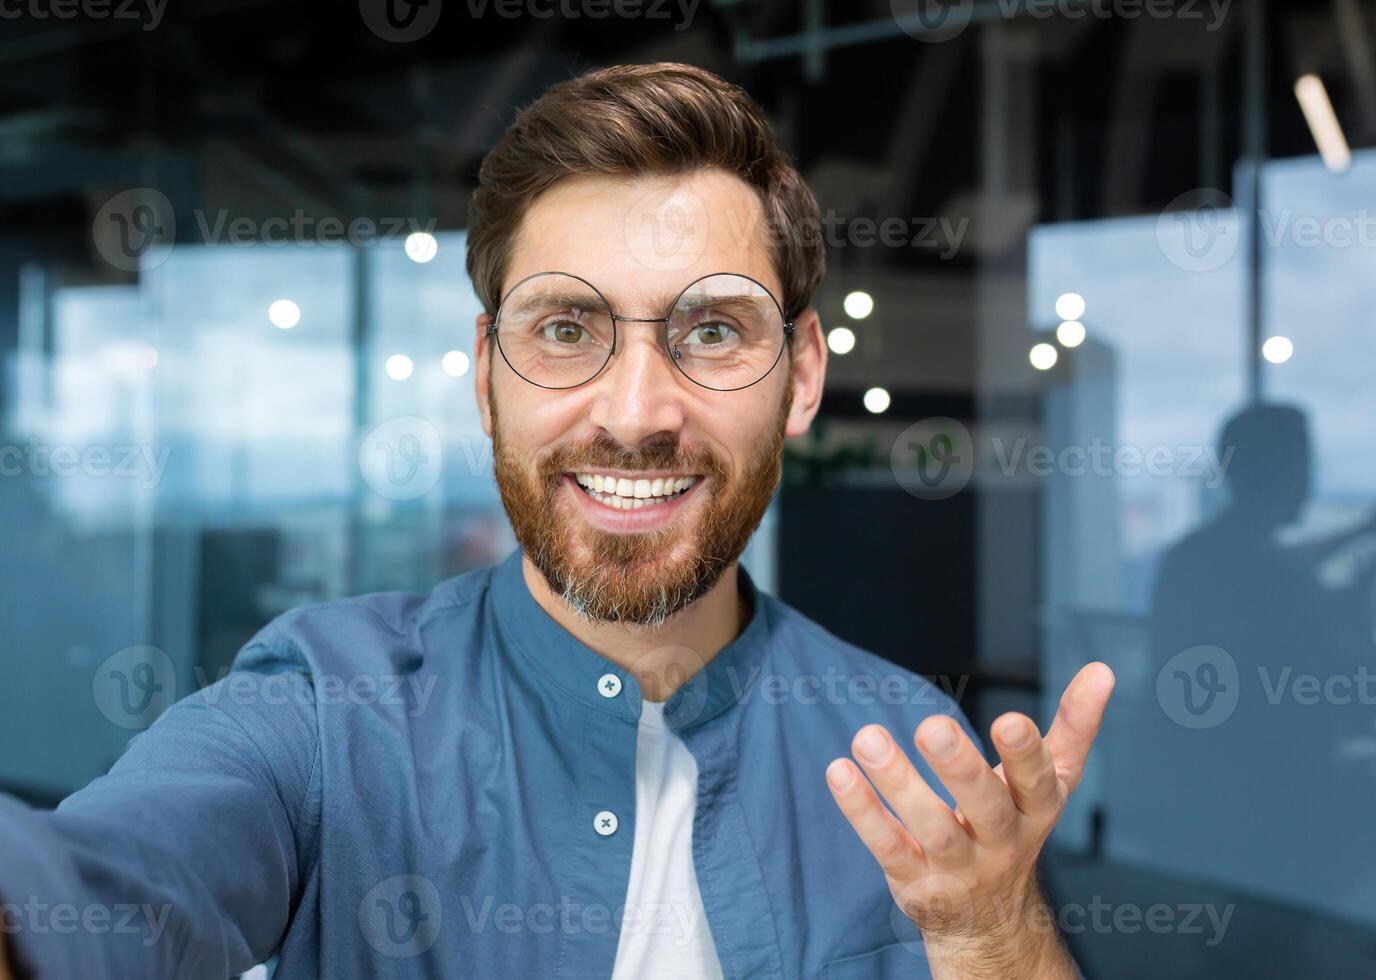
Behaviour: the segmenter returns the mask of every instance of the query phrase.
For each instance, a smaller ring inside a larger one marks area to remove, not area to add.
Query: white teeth
[[[615,509],[630,510],[666,502],[693,486],[696,481],[696,477],[633,479],[595,474],[579,473],[574,475],[577,483],[598,501]]]
[[[639,499],[647,499],[670,496],[683,491],[692,486],[697,478],[692,477],[643,479],[621,478],[597,474],[575,473],[576,483],[594,492]]]

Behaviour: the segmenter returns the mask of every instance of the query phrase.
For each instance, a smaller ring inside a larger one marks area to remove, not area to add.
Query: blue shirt
[[[136,738],[112,771],[45,814],[0,796],[0,917],[10,946],[44,978],[223,978],[273,957],[280,978],[610,977],[634,843],[636,738],[641,699],[636,680],[558,626],[530,596],[517,553],[500,565],[450,579],[428,595],[378,594],[295,610],[276,619],[241,651],[230,675],[177,703]],[[752,611],[744,631],[665,704],[665,716],[699,766],[692,857],[712,937],[726,977],[928,977],[917,931],[894,905],[879,868],[833,802],[823,772],[864,723],[882,722],[905,747],[922,718],[940,711],[967,724],[950,698],[921,678],[845,643],[753,585],[742,569],[740,585]],[[949,800],[925,763],[908,748],[920,771]]]

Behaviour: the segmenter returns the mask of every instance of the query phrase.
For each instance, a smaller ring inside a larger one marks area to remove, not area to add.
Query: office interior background
[[[742,84],[761,104],[820,201],[830,269],[816,299],[832,355],[816,430],[787,446],[782,488],[746,559],[759,582],[837,634],[948,686],[980,731],[1010,707],[1047,721],[1072,671],[1093,658],[1114,666],[1119,685],[1087,777],[1047,850],[1042,874],[1058,924],[1088,978],[1376,976],[1376,683],[1372,683],[1376,488],[1376,2],[1250,0],[713,0],[601,4],[594,0],[364,1],[330,7],[243,0],[165,3],[0,3],[0,747],[0,789],[48,806],[103,772],[163,706],[223,676],[239,647],[270,618],[294,606],[376,589],[417,589],[501,558],[513,548],[471,389],[476,298],[463,270],[466,206],[480,159],[520,107],[571,74],[617,62],[688,61]]]

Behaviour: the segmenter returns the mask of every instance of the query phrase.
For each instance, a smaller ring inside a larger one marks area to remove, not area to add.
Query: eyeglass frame
[[[670,361],[685,379],[698,386],[711,391],[724,393],[744,390],[765,380],[775,370],[786,349],[791,353],[791,341],[795,332],[795,321],[785,314],[782,305],[767,286],[750,276],[733,272],[717,272],[704,274],[686,285],[674,298],[670,306],[670,315],[659,318],[637,318],[620,316],[612,311],[610,301],[595,285],[580,276],[558,271],[547,271],[528,275],[517,282],[505,293],[485,331],[485,337],[493,338],[503,360],[513,372],[525,382],[546,390],[560,391],[573,389],[591,383],[605,371],[617,352],[617,322],[640,323],[665,323],[666,328],[661,335],[663,340],[661,347]],[[680,362],[681,354],[669,349],[667,325],[672,319],[672,312],[684,295],[695,285],[714,276],[732,276],[747,280],[759,287],[775,306],[783,323],[784,341],[769,368],[757,380],[735,388],[714,388],[696,380],[684,370]],[[606,315],[612,320],[612,342],[606,360],[590,377],[576,384],[564,386],[543,385],[528,378],[512,364],[501,345],[498,328],[502,308],[521,285],[535,278],[553,275],[565,276],[583,283],[606,305]]]

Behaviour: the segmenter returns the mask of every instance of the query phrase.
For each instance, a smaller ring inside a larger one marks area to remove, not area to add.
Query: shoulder
[[[852,731],[869,722],[884,724],[897,734],[901,727],[909,733],[925,718],[936,713],[953,717],[973,735],[958,702],[966,687],[965,678],[938,677],[934,680],[843,640],[777,598],[760,593],[771,628],[770,653],[755,680],[760,700],[803,707],[826,706],[825,714]]]
[[[295,669],[313,673],[335,673],[345,670],[373,671],[382,668],[409,671],[420,668],[425,652],[423,637],[428,627],[439,621],[476,616],[492,580],[493,567],[484,567],[441,582],[429,593],[381,592],[343,598],[295,608],[275,617],[248,642],[235,660],[235,669],[270,673]]]

